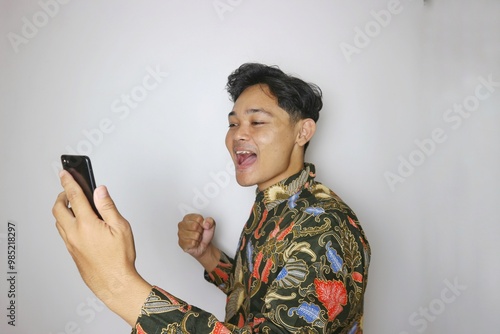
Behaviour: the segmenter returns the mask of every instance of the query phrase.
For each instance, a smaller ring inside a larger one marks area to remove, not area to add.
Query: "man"
[[[206,270],[205,277],[227,294],[226,317],[220,321],[210,313],[195,307],[144,280],[135,269],[135,250],[130,225],[118,212],[105,187],[101,186],[95,191],[94,200],[103,220],[99,220],[92,211],[81,190],[68,173],[61,171],[61,182],[65,191],[59,195],[53,209],[57,227],[89,288],[112,310],[134,327],[134,333],[362,333],[363,300],[367,282],[370,248],[355,215],[349,207],[329,189],[315,180],[315,166],[304,162],[304,153],[314,133],[322,104],[320,88],[282,72],[279,68],[256,64],[244,64],[229,76],[227,88],[235,105],[228,116],[229,128],[226,138],[226,145],[235,165],[237,182],[243,186],[257,186],[256,199],[249,219],[244,227],[234,259],[221,252],[212,242],[216,221],[194,213],[186,215],[179,225],[179,246],[199,261]]]

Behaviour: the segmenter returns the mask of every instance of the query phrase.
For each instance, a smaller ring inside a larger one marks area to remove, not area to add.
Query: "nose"
[[[233,139],[233,140],[240,141],[244,141],[249,139],[249,134],[248,127],[242,124],[240,124],[234,128]]]

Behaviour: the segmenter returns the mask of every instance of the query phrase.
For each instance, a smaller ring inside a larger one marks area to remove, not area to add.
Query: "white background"
[[[189,207],[218,221],[217,242],[229,255],[234,253],[238,236],[253,203],[254,188],[240,188],[228,171],[229,156],[223,144],[231,104],[224,89],[228,73],[248,60],[279,65],[284,71],[320,85],[325,97],[317,132],[306,158],[317,165],[318,179],[332,188],[356,211],[370,241],[373,254],[366,300],[365,331],[370,334],[437,333],[498,333],[500,326],[499,247],[500,87],[500,2],[495,0],[455,1],[387,0],[353,1],[328,0],[247,1],[235,0],[205,1],[73,1],[55,6],[53,0],[1,0],[0,16],[0,255],[0,333],[129,333],[129,326],[99,304],[82,281],[54,225],[51,208],[60,187],[56,173],[60,154],[73,150],[92,156],[97,183],[107,185],[120,210],[133,226],[138,254],[137,266],[144,278],[189,302],[223,317],[225,297],[203,279],[200,266],[177,247],[177,223]],[[17,248],[16,327],[7,325],[6,236],[8,220],[17,223]],[[152,69],[165,73],[151,90],[141,88],[144,79]],[[122,95],[134,95],[138,103],[125,114]],[[498,83],[492,88],[479,87],[483,100],[474,97],[481,78]],[[452,110],[466,102],[473,111],[460,116]],[[391,185],[385,177],[398,175],[398,167],[403,175]],[[427,143],[427,154],[421,152],[416,142]],[[440,142],[428,143],[437,130]],[[107,121],[103,135],[94,130]],[[399,166],[411,158],[417,166]],[[393,9],[390,18],[381,14]]]

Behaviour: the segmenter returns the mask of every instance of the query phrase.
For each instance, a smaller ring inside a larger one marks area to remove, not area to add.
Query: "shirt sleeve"
[[[217,266],[213,271],[209,273],[206,270],[203,277],[209,282],[215,285],[222,291],[227,295],[230,291],[231,288],[229,279],[234,265],[234,260],[226,255],[225,253],[221,252],[220,260]]]
[[[214,315],[210,313],[188,304],[158,287],[154,286],[151,291],[145,303],[141,309],[141,313],[131,333],[136,334],[177,333],[245,333],[230,325],[225,326],[224,324],[218,321]]]
[[[141,309],[141,312],[133,329],[131,334],[167,333],[251,333],[250,329],[238,328],[230,324],[225,324],[217,320],[214,315],[201,309],[191,305],[176,297],[161,288],[154,286]],[[210,273],[205,272],[205,278],[208,282],[212,283],[225,293],[228,294],[230,290],[230,276],[233,265],[233,259],[229,257],[225,254],[221,252],[221,258],[216,268]]]

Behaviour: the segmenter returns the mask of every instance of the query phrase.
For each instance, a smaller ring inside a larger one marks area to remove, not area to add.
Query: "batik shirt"
[[[234,259],[222,253],[218,266],[210,273],[205,273],[205,278],[214,284],[227,295],[225,319],[219,320],[212,314],[189,304],[155,286],[142,308],[133,333],[337,333],[362,334],[363,300],[366,287],[370,253],[369,245],[354,213],[334,192],[315,180],[315,167],[306,163],[302,171],[258,193],[249,218],[243,229]]]

